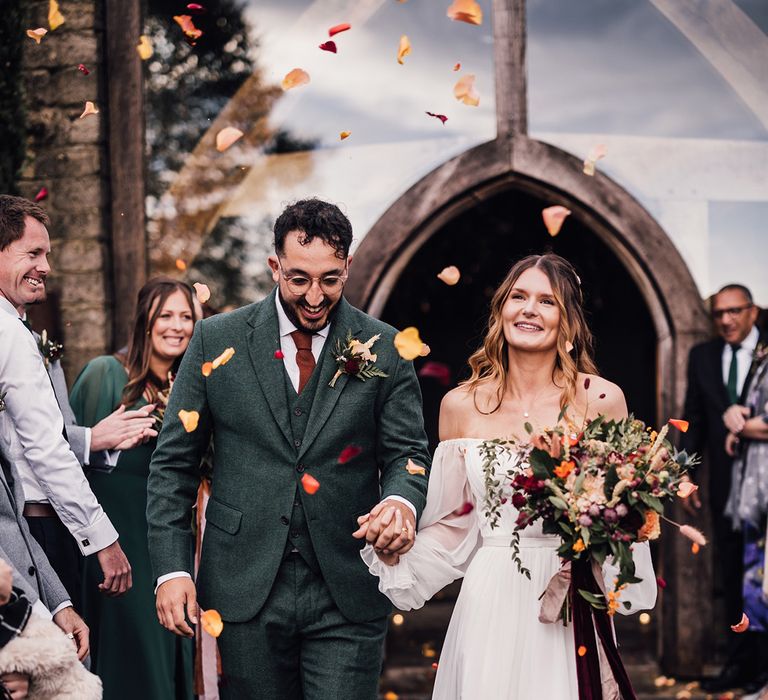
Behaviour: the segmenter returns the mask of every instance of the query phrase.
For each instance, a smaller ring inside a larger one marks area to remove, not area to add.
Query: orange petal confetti
[[[187,265],[185,261],[179,258],[175,260],[175,264],[176,268],[180,271],[184,271],[187,269]]]
[[[461,63],[456,63],[453,68],[453,72],[458,72],[461,68]]]
[[[337,46],[335,42],[331,40],[320,44],[319,47],[321,50],[333,53],[337,53]]]
[[[235,355],[235,351],[233,347],[228,347],[216,358],[212,361],[212,368],[215,369],[225,364]]]
[[[566,217],[570,215],[572,212],[564,206],[557,205],[546,208],[542,211],[543,220],[548,232],[552,237],[557,236]]]
[[[399,700],[399,698],[398,694],[392,691],[388,691],[384,696],[384,700]]]
[[[587,651],[587,647],[581,644],[578,648],[577,652],[580,657],[582,657],[586,655]]]
[[[200,617],[203,630],[215,638],[219,637],[223,629],[223,622],[221,616],[218,611],[211,609],[202,612]]]
[[[92,101],[86,101],[83,113],[81,114],[79,118],[82,119],[87,116],[94,115],[99,113],[98,109]]]
[[[422,344],[421,349],[419,355],[421,357],[426,357],[430,354],[431,350],[430,346],[426,344]]]
[[[39,202],[48,197],[48,191],[46,187],[41,187],[41,188],[35,196],[34,199],[35,202]]]
[[[77,68],[82,74],[86,76],[90,74],[89,70],[85,65],[81,63],[82,64],[78,64]]]
[[[409,458],[406,466],[406,470],[409,474],[414,475],[426,475],[426,469],[422,466],[415,463]]]
[[[689,481],[682,481],[678,486],[677,495],[682,498],[687,498],[693,493],[698,490],[699,486]]]
[[[306,493],[312,495],[316,493],[320,487],[319,481],[309,474],[305,473],[301,479],[302,486]]]
[[[698,554],[700,550],[700,546],[699,544],[694,542],[691,546],[691,551],[693,555]]]
[[[283,90],[287,91],[287,90],[304,85],[310,82],[310,77],[308,73],[302,69],[298,68],[295,68],[288,73],[283,79],[281,85]]]
[[[436,671],[438,668],[438,664],[439,663],[435,662],[433,663],[432,664],[432,669]]]
[[[145,35],[141,35],[139,38],[139,42],[136,47],[138,53],[142,61],[147,61],[153,54],[153,48],[150,39]]]
[[[348,138],[351,134],[351,132],[349,131],[341,131],[339,135],[340,140],[344,140]]]
[[[182,409],[178,412],[178,416],[181,421],[184,428],[187,433],[193,432],[197,429],[199,420],[199,413],[196,411],[187,411]]]
[[[400,39],[398,51],[397,56],[397,62],[401,65],[405,64],[403,59],[411,53],[411,46],[410,41],[407,35],[402,35]]]
[[[338,458],[338,464],[344,464],[348,462],[357,456],[362,452],[361,448],[355,445],[349,445],[342,451]]]
[[[343,23],[334,26],[329,29],[328,32],[329,37],[332,37],[337,34],[351,29],[351,25],[348,23]]]
[[[682,432],[687,432],[689,427],[689,422],[684,420],[678,419],[669,419],[668,423]]]
[[[224,152],[244,135],[240,129],[228,125],[219,131],[216,136],[216,149],[220,152]]]
[[[202,373],[204,377],[209,377],[211,374],[213,370],[213,366],[212,362],[204,362],[201,369]]]
[[[412,360],[421,355],[423,343],[419,336],[418,328],[413,327],[409,327],[396,334],[394,341],[394,345],[401,357],[406,360]]]
[[[475,89],[475,74],[467,74],[460,78],[454,87],[454,95],[456,99],[462,102],[466,105],[473,106],[478,106],[480,98]]]
[[[202,36],[203,31],[195,27],[193,19],[190,15],[180,15],[172,17],[180,26],[188,41],[194,45],[194,42]]]
[[[693,541],[696,545],[705,546],[707,543],[706,537],[697,529],[689,525],[682,525],[679,529],[681,534]]]
[[[210,299],[211,293],[209,287],[203,283],[197,282],[193,284],[198,301],[202,304],[204,304]]]
[[[454,0],[447,10],[447,16],[454,21],[460,21],[476,25],[482,25],[483,14],[480,5],[474,0]]]
[[[594,176],[595,172],[595,167],[597,160],[604,158],[607,152],[606,148],[604,144],[597,144],[589,153],[583,164],[583,173],[589,176]]]
[[[448,117],[444,115],[426,111],[425,113],[429,116],[439,119],[443,124],[443,126],[448,119]]]
[[[40,27],[41,28],[27,30],[26,35],[32,39],[39,45],[43,37],[48,33],[47,29]]]
[[[449,286],[454,286],[459,282],[461,275],[459,269],[455,266],[448,266],[441,271],[436,277]]]
[[[744,613],[742,613],[742,617],[740,621],[735,625],[731,625],[731,630],[736,633],[742,633],[746,631],[749,627],[750,623],[748,616]]]
[[[49,2],[48,21],[50,30],[53,31],[66,22],[65,19],[60,10],[57,0],[50,0]]]

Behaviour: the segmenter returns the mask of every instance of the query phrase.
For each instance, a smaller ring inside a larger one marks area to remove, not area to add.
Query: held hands
[[[118,542],[117,541],[96,553],[105,580],[99,584],[99,590],[113,597],[121,595],[132,587],[132,576],[130,564]]]
[[[78,658],[81,662],[85,659],[89,651],[89,629],[81,617],[75,612],[73,607],[70,606],[62,609],[54,615],[53,622],[69,636],[72,638],[77,650]]]
[[[360,539],[365,538],[367,542],[373,546],[380,559],[387,565],[393,565],[397,563],[400,555],[405,553],[412,548],[415,540],[415,518],[410,508],[399,501],[385,500],[373,508],[369,513],[358,518],[359,529],[353,533],[353,537]]]
[[[739,443],[740,442],[739,437],[730,431],[726,437],[725,446],[725,450],[728,455],[735,458]]]
[[[750,414],[750,410],[746,407],[737,404],[733,404],[725,411],[722,417],[725,425],[729,432],[736,434],[740,433],[744,428],[746,421]]]
[[[127,411],[123,404],[116,410],[91,428],[91,450],[95,452],[106,450],[127,450],[144,443],[158,434],[154,428],[155,419],[149,416],[155,408],[155,404],[150,404],[139,409]]]
[[[185,620],[185,612],[190,621],[196,625],[198,621],[198,607],[196,599],[196,590],[194,582],[189,577],[179,577],[168,580],[158,587],[156,598],[156,608],[159,621],[162,626],[180,636],[187,637],[194,637],[194,631]]]

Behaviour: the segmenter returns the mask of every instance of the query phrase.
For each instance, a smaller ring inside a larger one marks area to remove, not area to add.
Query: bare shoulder
[[[589,416],[605,415],[608,419],[620,419],[626,417],[628,412],[623,390],[616,384],[598,375],[579,373],[579,379],[577,385],[576,401],[581,405],[589,405]]]
[[[439,440],[446,440],[464,437],[462,428],[469,413],[474,407],[472,393],[466,386],[459,386],[446,393],[441,402],[439,422]]]

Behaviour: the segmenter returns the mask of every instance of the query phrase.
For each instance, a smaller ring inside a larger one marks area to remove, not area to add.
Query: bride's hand
[[[399,554],[395,553],[386,554],[381,551],[376,551],[376,554],[381,561],[388,566],[396,566],[399,562]]]

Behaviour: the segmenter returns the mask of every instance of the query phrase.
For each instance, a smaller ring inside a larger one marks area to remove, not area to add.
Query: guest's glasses
[[[714,319],[720,320],[726,316],[731,317],[739,316],[744,311],[751,308],[753,304],[747,304],[739,307],[733,307],[722,309],[713,309],[711,314]]]
[[[322,292],[327,295],[332,295],[338,293],[342,288],[348,276],[346,269],[344,273],[337,275],[332,274],[314,277],[298,274],[286,274],[280,266],[280,273],[285,281],[289,289],[293,294],[300,295],[307,294],[316,280]]]

